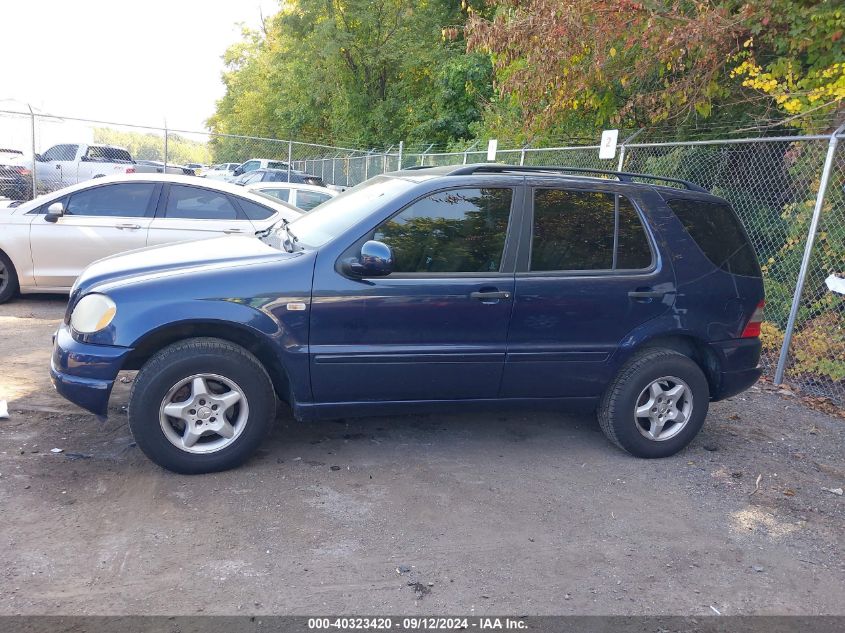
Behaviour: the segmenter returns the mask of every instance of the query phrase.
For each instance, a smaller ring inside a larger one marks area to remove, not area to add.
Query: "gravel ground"
[[[845,498],[822,489],[845,486],[845,421],[806,409],[800,401],[758,388],[713,407],[702,434],[689,448],[671,459],[646,461],[630,458],[606,442],[593,418],[550,413],[425,415],[298,424],[284,411],[263,450],[242,469],[192,478],[168,473],[148,462],[133,444],[124,417],[129,383],[118,384],[106,424],[59,398],[48,384],[50,337],[65,309],[62,297],[28,297],[0,307],[0,399],[9,399],[10,419],[0,421],[0,614],[302,614],[306,613],[645,614],[845,614],[843,558]]]

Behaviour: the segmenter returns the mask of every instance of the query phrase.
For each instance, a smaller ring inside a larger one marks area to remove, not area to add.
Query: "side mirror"
[[[53,202],[47,209],[47,213],[45,216],[45,221],[53,223],[56,223],[58,219],[64,215],[64,207],[62,202]]]
[[[238,167],[234,169],[232,173],[233,176],[239,176],[243,174],[244,172],[242,168],[240,167]]]
[[[39,153],[35,153],[35,160],[38,162],[47,162],[47,160],[43,155]]]
[[[380,277],[390,275],[393,271],[394,260],[391,248],[382,242],[372,240],[365,242],[362,246],[361,251],[358,261],[353,261],[349,263],[348,268],[350,273],[356,276],[363,277]]]

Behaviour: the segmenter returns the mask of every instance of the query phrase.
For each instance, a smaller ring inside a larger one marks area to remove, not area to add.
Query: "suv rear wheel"
[[[640,352],[624,365],[608,388],[599,406],[598,419],[604,434],[616,445],[637,457],[652,458],[672,456],[686,446],[697,435],[703,424],[709,407],[709,387],[706,377],[698,365],[689,357],[669,349],[655,348]]]
[[[176,343],[155,354],[139,372],[134,383],[129,403],[129,425],[139,447],[155,463],[174,472],[192,474],[220,471],[238,466],[252,454],[265,436],[275,413],[276,398],[270,378],[261,363],[248,351],[227,341],[208,338],[195,338]]]

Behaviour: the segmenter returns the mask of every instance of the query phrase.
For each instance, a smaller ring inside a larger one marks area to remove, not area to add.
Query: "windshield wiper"
[[[298,239],[294,233],[290,230],[289,226],[290,222],[282,217],[280,220],[274,223],[267,228],[255,232],[256,237],[261,238],[265,238],[275,231],[279,224],[281,222],[287,236],[282,245],[285,250],[289,252],[295,252]]]

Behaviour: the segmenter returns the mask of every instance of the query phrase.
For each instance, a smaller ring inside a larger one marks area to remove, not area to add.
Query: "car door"
[[[42,206],[40,216],[34,219],[30,227],[30,241],[36,285],[47,288],[69,288],[84,268],[94,261],[113,254],[144,247],[147,240],[147,233],[161,186],[156,183],[132,182],[93,186],[72,193],[62,198],[65,214],[54,222],[48,222],[45,218],[47,204]]]
[[[310,357],[313,394],[316,402],[444,400],[496,397],[505,357],[505,344],[514,288],[513,261],[515,244],[508,237],[509,219],[519,215],[521,187],[492,186],[480,188],[457,188],[441,190],[416,200],[346,249],[340,260],[358,256],[362,243],[373,238],[392,247],[395,272],[385,277],[358,279],[345,276],[333,262],[323,263],[315,275],[310,332]]]
[[[176,184],[168,184],[165,189],[155,217],[151,223],[147,241],[148,245],[157,245],[181,241],[190,241],[218,237],[228,234],[253,235],[256,228],[237,206],[233,197],[224,192],[200,186]]]
[[[530,187],[522,246],[516,276],[514,309],[508,337],[508,351],[501,393],[502,397],[593,397],[600,394],[610,377],[610,359],[626,335],[637,327],[669,310],[674,300],[675,278],[670,263],[660,256],[655,237],[643,221],[643,199],[608,189],[548,184]]]

